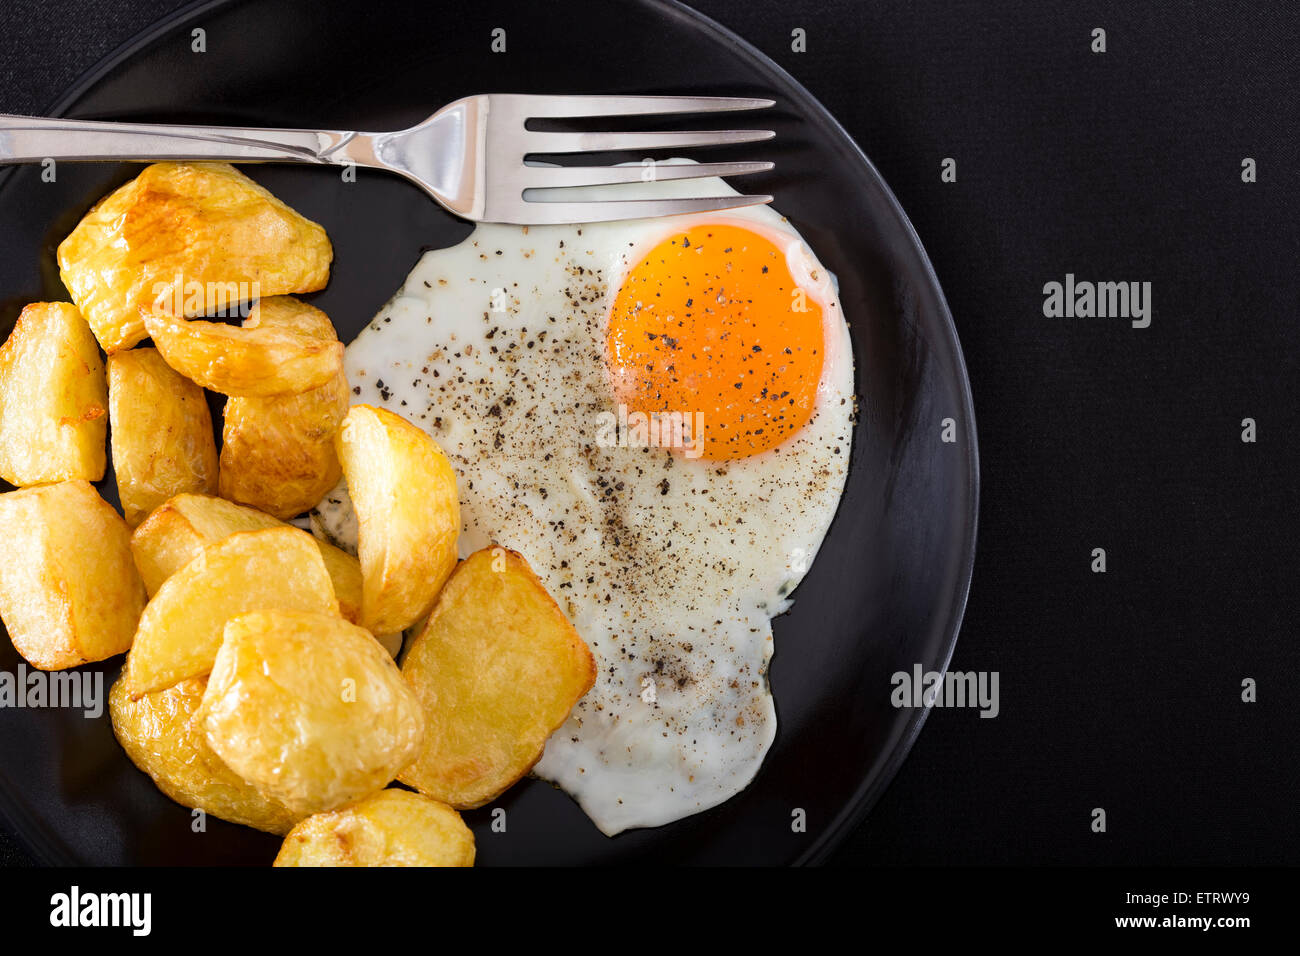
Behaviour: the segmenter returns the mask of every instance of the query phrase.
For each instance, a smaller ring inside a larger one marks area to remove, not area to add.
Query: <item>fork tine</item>
[[[527,154],[552,154],[603,151],[663,150],[757,142],[773,138],[775,133],[769,130],[703,130],[697,131],[631,132],[529,132],[524,134]]]
[[[569,167],[529,166],[524,169],[533,175],[524,183],[527,189],[536,189],[621,184],[715,177],[730,177],[769,171],[775,167],[772,161],[756,162],[667,164],[608,166],[579,166]]]
[[[658,114],[698,113],[760,109],[774,105],[774,100],[763,98],[700,96],[533,95],[519,94],[514,107],[526,118],[569,118],[631,116]]]
[[[772,197],[767,195],[682,198],[666,200],[634,200],[579,202],[524,202],[518,214],[519,218],[510,220],[520,224],[539,225],[600,222],[628,219],[650,218],[682,214],[711,212],[772,202]]]

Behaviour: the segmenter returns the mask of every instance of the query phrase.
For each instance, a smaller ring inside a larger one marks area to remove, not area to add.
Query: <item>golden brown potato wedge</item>
[[[292,828],[273,864],[277,867],[366,867],[389,866],[429,867],[472,867],[475,855],[474,835],[454,809],[419,794],[399,789],[386,789],[339,809],[313,815]]]
[[[235,617],[227,623],[202,705],[208,744],[231,769],[296,812],[313,813],[333,809],[384,787],[419,751],[425,725],[419,704],[392,659],[368,632],[333,615],[286,611],[258,611]]]
[[[170,368],[155,349],[139,348],[112,354],[108,359],[109,403],[112,457],[119,496],[128,525],[135,527],[152,511],[177,494],[188,492],[215,493],[217,489],[217,454],[210,413],[203,390]]]
[[[10,336],[0,348],[0,477],[17,486],[81,479],[97,481],[104,475],[108,399],[104,366],[89,327],[74,305],[56,302],[32,304],[23,309]]]
[[[143,312],[157,309],[178,316],[234,314],[236,305],[261,297],[320,290],[327,284],[333,251],[323,228],[300,215],[227,163],[160,163],[147,166],[141,174],[95,205],[57,249],[62,278],[107,353],[132,347],[147,336]]]
[[[130,533],[121,516],[85,481],[69,481],[0,494],[0,524],[7,544],[0,566],[0,616],[16,649],[30,664],[48,671],[110,658],[129,649],[145,602],[144,588],[131,557]]]
[[[287,526],[235,533],[204,548],[197,557],[165,581],[142,614],[124,675],[133,698],[209,672],[220,646],[226,620],[246,612],[265,609],[307,610],[337,616],[338,604],[318,547],[307,532]]]
[[[237,532],[289,526],[265,513],[218,498],[194,494],[180,494],[156,509],[136,530],[132,537],[132,549],[148,594],[152,597],[167,579],[194,559],[206,546]],[[341,614],[354,624],[359,620],[362,595],[362,578],[358,559],[327,542],[315,539],[325,566],[334,587]]]
[[[192,678],[132,701],[124,680],[117,680],[109,695],[109,710],[115,735],[132,762],[152,779],[164,795],[186,807],[198,809],[228,821],[283,836],[303,817],[263,794],[228,768],[208,746],[202,722],[198,713],[208,678]]]
[[[310,510],[339,482],[341,471],[333,438],[348,410],[350,394],[341,365],[335,376],[324,385],[298,394],[263,397],[233,397],[226,403],[220,464],[220,492],[223,497],[286,519]],[[244,325],[246,329],[279,328],[312,336],[327,342],[338,342],[333,326],[325,313],[288,296],[262,300]]]
[[[351,408],[335,440],[358,523],[358,548],[363,578],[362,624],[376,634],[401,631],[427,614],[457,560],[456,542],[460,529],[459,502],[454,471],[438,445],[423,431],[390,411],[362,404]]]
[[[359,624],[362,606],[363,582],[359,559],[324,541],[315,539],[334,587],[339,606],[340,614],[347,620],[355,624]]]
[[[285,526],[282,522],[258,511],[214,497],[188,493],[175,496],[151,513],[132,535],[132,551],[148,594],[152,598],[167,579],[187,565],[207,546],[235,533]]]
[[[459,565],[443,589],[426,626],[409,648],[402,669],[425,710],[427,729],[423,752],[398,778],[431,797],[458,808],[476,808],[497,796],[529,771],[541,756],[548,736],[564,722],[573,706],[595,683],[595,662],[584,642],[520,554],[497,547],[476,552]]]
[[[179,318],[160,310],[147,311],[144,325],[161,354],[170,366],[197,384],[229,396],[270,396],[295,394],[325,386],[342,375],[343,346],[337,339],[327,340],[295,329],[256,321],[266,299],[253,308],[244,326],[204,320]]]

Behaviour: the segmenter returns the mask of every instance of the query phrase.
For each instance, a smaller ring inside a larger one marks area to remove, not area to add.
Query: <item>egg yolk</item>
[[[692,425],[691,440],[698,444],[702,430],[702,457],[716,461],[736,460],[771,449],[795,435],[812,416],[825,357],[822,306],[792,278],[783,249],[767,238],[736,224],[701,224],[660,242],[627,274],[614,299],[608,325],[606,352],[615,399],[629,411],[652,417],[680,413]]]

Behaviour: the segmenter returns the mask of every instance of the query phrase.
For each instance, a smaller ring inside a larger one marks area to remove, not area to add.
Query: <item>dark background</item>
[[[1296,161],[1300,12],[1287,3],[810,2],[806,0],[699,0],[693,5],[749,40],[802,81],[848,129],[888,180],[926,245],[955,317],[974,390],[982,468],[979,544],[970,599],[952,667],[1000,672],[1001,715],[986,721],[975,710],[935,711],[892,787],[834,859],[839,863],[1300,863],[1299,721],[1289,698],[1299,676],[1296,625],[1300,514],[1294,491],[1300,351]],[[88,67],[180,3],[8,0],[0,9],[0,112],[40,113]],[[1081,279],[1151,281],[1155,316],[1148,330],[1118,319],[1049,319],[1042,316],[1042,285],[1071,272]],[[0,829],[0,863],[26,859]],[[1091,551],[1106,548],[1108,573],[1090,573]],[[1105,55],[1088,50],[1095,26],[1108,31]],[[1108,832],[1090,832],[1092,808],[1106,808]],[[957,183],[939,180],[944,157],[957,159]],[[1258,682],[1258,703],[1241,702],[1241,681]],[[1257,420],[1258,442],[1240,441],[1245,417]],[[1241,182],[1244,157],[1256,159],[1258,182]],[[807,53],[791,52],[791,30],[807,32]]]

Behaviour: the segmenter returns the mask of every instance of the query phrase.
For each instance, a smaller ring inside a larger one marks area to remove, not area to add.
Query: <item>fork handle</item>
[[[164,159],[200,161],[263,162],[377,165],[369,135],[351,132],[261,128],[162,125],[46,118],[0,114],[0,164],[38,162],[48,159],[70,161],[144,161]]]

